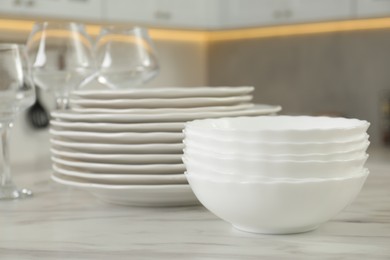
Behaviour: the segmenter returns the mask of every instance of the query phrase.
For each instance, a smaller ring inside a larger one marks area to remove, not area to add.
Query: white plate
[[[178,143],[183,141],[184,134],[179,132],[177,133],[149,132],[145,133],[109,133],[89,132],[67,131],[58,131],[50,128],[50,134],[61,139],[70,140],[81,142],[108,143],[128,144],[157,143]]]
[[[51,141],[52,145],[62,150],[88,153],[105,154],[111,153],[116,154],[130,154],[134,153],[141,154],[141,153],[148,154],[182,154],[184,147],[184,143],[154,144],[113,144],[91,143],[82,143],[69,141],[65,141],[52,138]]]
[[[156,108],[134,109],[124,109],[118,108],[120,109],[112,108],[93,108],[73,107],[72,110],[76,112],[83,113],[107,113],[130,114],[156,114],[163,113],[161,114],[168,113],[186,113],[209,112],[214,112],[235,111],[245,109],[249,109],[255,105],[252,103],[248,103],[246,104],[242,104],[227,106],[208,106],[204,107],[184,108]]]
[[[68,178],[54,174],[51,177],[55,182],[70,186],[79,188],[88,191],[95,196],[104,202],[123,205],[132,206],[181,206],[198,205],[199,203],[192,191],[189,185],[185,184],[171,185],[112,185],[91,183],[72,178]]]
[[[52,161],[55,163],[74,168],[81,170],[85,172],[94,173],[92,172],[100,173],[104,173],[111,172],[114,174],[175,174],[179,174],[184,173],[185,169],[184,164],[147,164],[137,165],[115,164],[91,163],[79,162],[68,159],[69,160],[62,159],[52,156]]]
[[[53,169],[58,175],[62,175],[79,178],[88,181],[95,183],[103,184],[138,185],[150,185],[173,184],[187,184],[186,178],[184,174],[177,174],[155,175],[144,175],[128,174],[130,175],[122,174],[118,174],[104,173],[106,174],[98,173],[87,173],[67,168],[58,164],[54,164]]]
[[[107,100],[93,99],[70,99],[70,103],[71,107],[98,108],[120,108],[124,109],[137,108],[189,108],[211,106],[216,106],[233,105],[251,101],[253,96],[248,95],[247,96],[227,97],[218,97],[214,98],[206,97],[193,98],[155,99],[111,99]]]
[[[98,163],[117,164],[177,164],[182,162],[181,157],[183,156],[180,154],[110,154],[97,154],[85,153],[71,152],[53,149],[51,149],[51,153],[55,156],[59,158],[70,159],[75,161],[86,162]]]
[[[195,119],[227,117],[246,116],[251,116],[271,114],[279,112],[282,108],[280,106],[260,105],[255,105],[253,108],[236,111],[220,112],[211,112],[191,113],[173,114],[169,113],[165,114],[142,114],[144,115],[136,114],[132,115],[116,114],[82,114],[70,111],[56,111],[52,112],[52,116],[55,118],[66,121],[112,123],[123,123],[160,122],[179,122],[190,121]]]
[[[169,87],[149,88],[126,90],[78,90],[73,92],[72,95],[91,99],[105,99],[128,98],[171,98],[194,97],[219,97],[230,96],[245,95],[254,91],[254,87],[248,86],[240,86],[236,87]]]
[[[61,130],[82,131],[108,132],[181,132],[184,128],[185,124],[184,122],[172,123],[168,122],[154,123],[139,123],[141,124],[134,123],[130,124],[118,123],[93,123],[73,122],[59,121],[55,120],[51,120],[50,123],[52,128]]]

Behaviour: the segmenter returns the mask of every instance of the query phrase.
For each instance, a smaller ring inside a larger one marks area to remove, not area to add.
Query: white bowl
[[[263,142],[259,142],[248,139],[239,141],[225,140],[221,138],[208,136],[197,133],[198,134],[193,133],[189,134],[186,130],[185,135],[184,144],[189,145],[194,143],[205,148],[206,149],[218,153],[222,151],[227,154],[242,154],[246,153],[251,154],[260,154],[277,155],[284,154],[297,155],[316,154],[339,153],[347,152],[359,149],[365,149],[369,146],[368,135],[364,134],[355,140],[342,142],[343,141],[333,142],[301,142],[303,143],[295,142],[281,143]]]
[[[187,171],[200,166],[208,170],[225,174],[242,175],[252,175],[275,178],[329,178],[340,177],[340,174],[347,176],[361,169],[368,158],[368,155],[358,158],[349,160],[309,161],[278,160],[265,160],[250,158],[244,158],[236,156],[220,156],[210,153],[201,153],[192,149],[184,149],[183,161],[186,167]]]
[[[230,223],[238,229],[249,232],[275,234],[299,233],[315,229],[318,225],[327,221],[338,213],[354,200],[363,185],[369,171],[363,170],[352,177],[323,180],[316,180],[299,182],[283,181],[276,181],[240,182],[212,180],[201,176],[194,172],[190,172],[186,174],[189,183],[196,196],[203,205],[213,213],[222,219]]]
[[[313,154],[264,154],[248,153],[238,152],[234,150],[225,150],[218,147],[200,144],[195,142],[188,141],[184,141],[185,146],[188,150],[192,149],[196,150],[200,152],[206,152],[213,153],[218,156],[238,156],[246,158],[251,158],[267,160],[294,160],[298,161],[319,160],[323,161],[336,160],[347,160],[362,157],[365,155],[368,144],[362,145],[362,147],[350,151],[333,153]]]
[[[258,116],[254,117],[247,117],[225,118],[197,120],[190,122],[186,124],[186,134],[196,133],[219,138],[226,140],[248,140],[258,142],[318,142],[345,141],[354,140],[365,133],[370,124],[366,121],[355,119],[323,117],[300,116]]]
[[[316,179],[348,178],[352,176],[362,169],[362,167],[357,167],[342,171],[337,171],[336,167],[332,167],[335,169],[333,171],[329,171],[315,172],[311,171],[291,172],[287,171],[269,172],[260,172],[262,171],[255,172],[239,170],[223,171],[211,167],[207,165],[202,164],[197,161],[183,157],[183,161],[187,172],[195,172],[200,175],[207,177],[211,179],[220,180],[244,181],[253,180],[279,180],[302,181]]]

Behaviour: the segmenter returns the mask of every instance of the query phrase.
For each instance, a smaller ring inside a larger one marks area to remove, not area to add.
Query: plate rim
[[[218,86],[214,87],[210,86],[181,87],[172,87],[166,86],[164,87],[152,88],[144,89],[122,90],[106,90],[108,89],[100,90],[75,90],[70,94],[78,96],[92,95],[105,95],[110,94],[110,96],[117,95],[130,94],[136,97],[144,95],[146,96],[150,96],[150,94],[166,94],[172,91],[176,97],[178,92],[185,93],[189,95],[200,92],[206,94],[200,94],[203,95],[214,93],[219,93],[223,94],[227,92],[230,94],[244,94],[253,92],[256,88],[253,86],[234,86],[236,87],[228,86]],[[165,96],[170,96],[168,95],[162,95]]]
[[[114,143],[116,144],[104,143],[94,143],[88,142],[82,143],[74,141],[68,140],[59,140],[54,138],[50,138],[50,142],[53,144],[60,146],[66,146],[64,145],[69,144],[73,145],[74,144],[84,146],[102,146],[106,147],[111,146],[121,146],[124,148],[132,147],[136,147],[149,148],[156,145],[163,147],[164,146],[179,146],[181,147],[185,145],[181,142],[177,143],[159,143],[131,144],[120,144]]]
[[[144,154],[117,154],[113,153],[107,154],[98,154],[82,152],[78,152],[60,151],[52,147],[51,146],[50,151],[51,153],[55,155],[64,156],[69,156],[64,154],[74,154],[73,156],[80,156],[91,157],[95,156],[99,159],[111,159],[111,157],[117,157],[115,156],[123,157],[127,156],[129,157],[133,156],[138,157],[142,157],[146,156],[150,157],[157,156],[162,156],[167,157],[165,156],[178,157],[182,157],[182,154],[157,154],[159,153],[151,154],[152,153]],[[70,158],[72,155],[69,155]]]
[[[116,164],[98,163],[78,162],[62,159],[52,155],[51,158],[52,162],[58,163],[62,164],[66,166],[80,168],[111,168],[112,170],[131,171],[142,170],[146,171],[147,170],[151,170],[160,167],[165,167],[169,168],[170,167],[175,168],[171,170],[175,172],[175,169],[180,167],[184,167],[184,163],[176,164],[141,164],[137,165],[121,164]],[[186,169],[183,169],[183,174],[185,170]],[[143,174],[147,174],[149,173],[145,173]]]
[[[158,185],[160,184],[154,185],[121,185],[109,184],[87,183],[81,183],[73,181],[63,179],[59,177],[54,173],[52,173],[51,176],[52,180],[53,180],[58,183],[75,187],[95,189],[116,190],[170,190],[175,188],[178,190],[176,191],[187,189],[191,190],[191,188],[189,184],[164,184]]]
[[[220,118],[227,117],[248,116],[248,114],[255,113],[258,115],[263,115],[267,114],[276,113],[282,110],[282,107],[278,105],[274,105],[256,104],[253,108],[235,111],[217,112],[212,112],[192,113],[188,113],[174,114],[173,117],[171,113],[161,114],[157,115],[153,114],[136,115],[132,115],[133,120],[129,120],[129,116],[124,114],[108,114],[104,113],[88,114],[82,114],[70,111],[71,112],[58,111],[58,110],[51,112],[52,117],[57,119],[64,120],[72,121],[79,120],[87,120],[87,122],[95,122],[92,120],[104,120],[113,119],[117,122],[109,121],[104,121],[104,123],[117,123],[121,122],[132,123],[142,123],[149,120],[159,120],[154,122],[160,122],[159,118],[164,118],[163,119],[168,121],[160,121],[163,122],[178,122],[176,121],[170,121],[168,120],[177,120],[180,122],[192,121],[198,118],[207,117],[216,117]],[[142,122],[137,122],[136,120],[142,120]],[[135,120],[135,116],[139,118]]]
[[[108,180],[111,178],[114,180],[122,180],[128,178],[129,180],[138,179],[147,179],[149,180],[155,178],[167,179],[168,180],[172,178],[179,177],[186,179],[184,173],[180,174],[166,174],[162,175],[156,174],[147,174],[149,175],[141,174],[123,174],[101,173],[93,173],[79,172],[75,169],[65,169],[59,164],[55,163],[51,166],[56,174],[68,176],[70,177],[90,179],[95,178],[102,180]],[[119,184],[110,184],[113,185],[121,185]],[[135,185],[141,185],[139,184],[132,184]],[[158,184],[152,184],[155,185],[160,185]]]

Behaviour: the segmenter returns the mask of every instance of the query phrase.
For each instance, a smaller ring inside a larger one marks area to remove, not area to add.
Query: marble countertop
[[[15,178],[18,183],[30,187],[35,193],[35,197],[25,200],[0,202],[0,260],[47,259],[232,259],[310,259],[314,257],[321,259],[390,259],[390,151],[381,149],[372,150],[368,164],[371,174],[356,201],[337,216],[314,231],[295,235],[261,235],[246,233],[235,230],[227,223],[219,219],[202,207],[154,208],[146,208],[126,207],[104,204],[87,193],[53,183],[49,178],[50,170],[41,170],[36,167],[23,168],[15,171]]]

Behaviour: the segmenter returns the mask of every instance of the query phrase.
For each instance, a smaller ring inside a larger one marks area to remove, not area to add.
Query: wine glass
[[[103,83],[113,88],[124,88],[139,85],[146,82],[154,77],[159,72],[159,67],[154,46],[150,38],[146,29],[138,27],[129,27],[131,28],[110,26],[111,27],[103,27],[96,42],[95,49],[96,62],[98,69],[98,80]]]
[[[35,24],[27,42],[27,50],[31,63],[34,82],[37,86],[47,90],[53,90],[55,94],[57,109],[68,109],[69,92],[80,85],[83,81],[93,73],[95,69],[93,55],[93,49],[90,39],[85,30],[83,25],[76,23],[43,22]]]
[[[12,181],[9,160],[9,146],[8,148],[9,131],[12,126],[13,119],[18,112],[32,105],[35,100],[35,93],[34,86],[31,79],[31,72],[28,65],[26,51],[24,46],[15,44],[0,44],[0,133],[1,137],[0,164],[0,199],[11,199],[28,197],[32,195],[32,191],[25,189],[18,189]]]

